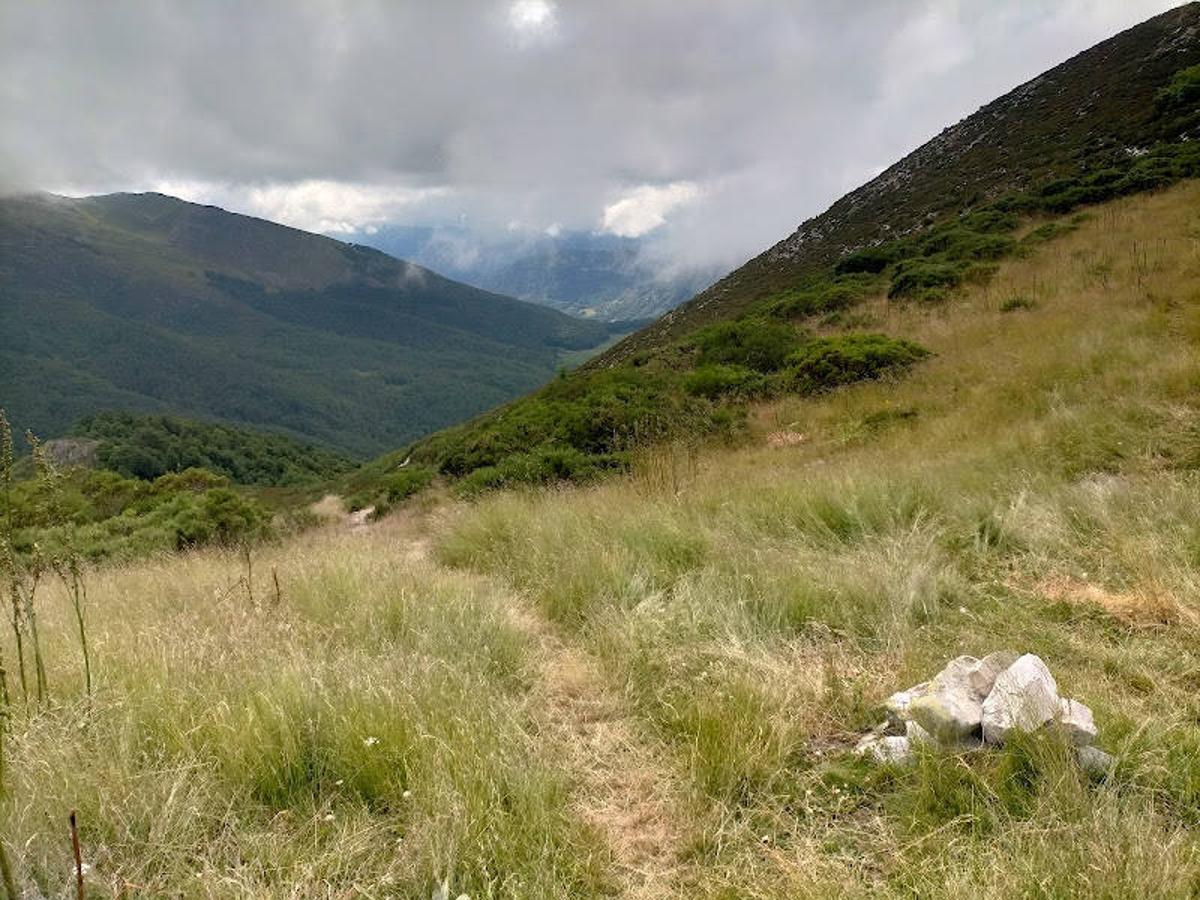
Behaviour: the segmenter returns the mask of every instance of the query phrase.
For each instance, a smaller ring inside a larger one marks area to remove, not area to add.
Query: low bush
[[[764,387],[764,379],[761,374],[741,366],[725,365],[705,365],[687,374],[683,380],[684,390],[691,395],[714,399],[724,396],[736,395],[742,397],[751,397],[761,393]]]
[[[789,358],[787,368],[781,377],[789,389],[802,393],[813,393],[856,382],[876,379],[888,374],[905,370],[929,355],[929,351],[912,342],[879,334],[849,334],[813,340]]]
[[[847,309],[856,302],[879,288],[879,280],[872,275],[857,274],[853,275],[840,275],[833,279],[794,289],[772,297],[765,305],[770,315],[785,319],[823,315]]]
[[[865,248],[845,256],[835,264],[835,274],[842,275],[860,273],[879,274],[899,259],[898,248],[894,241],[881,245]]]
[[[968,267],[965,264],[918,259],[905,261],[898,265],[888,294],[889,298],[906,298],[922,300],[942,299],[945,290],[959,285],[964,281]]]
[[[801,343],[801,335],[791,325],[754,318],[745,318],[721,323],[703,328],[693,336],[692,341],[698,350],[697,365],[704,366],[717,364],[739,366],[767,374],[781,368],[787,358]]]
[[[1156,103],[1160,111],[1170,111],[1194,106],[1200,103],[1200,64],[1177,71],[1169,84],[1160,90],[1156,96]]]

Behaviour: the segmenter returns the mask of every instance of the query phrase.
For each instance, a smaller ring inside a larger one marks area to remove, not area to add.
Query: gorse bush
[[[1200,104],[1200,64],[1176,72],[1169,85],[1159,91],[1156,98],[1159,108],[1169,110]]]
[[[800,345],[801,337],[793,326],[772,321],[747,318],[712,325],[696,333],[692,339],[698,351],[697,362],[698,366],[719,365],[734,365],[764,373],[774,372],[781,368],[789,355]]]
[[[739,365],[708,364],[700,366],[683,377],[683,388],[688,394],[704,397],[710,400],[728,396],[751,397],[759,394],[765,389],[767,382],[763,374]]]
[[[829,281],[820,281],[809,286],[796,288],[771,298],[764,305],[771,316],[788,319],[830,314],[846,309],[878,289],[879,281],[874,275],[860,273],[856,274],[840,274]]]
[[[945,290],[960,285],[965,279],[969,267],[964,262],[934,261],[923,259],[915,259],[900,263],[888,292],[888,298],[939,299],[945,295]]]
[[[791,388],[800,393],[812,393],[858,382],[877,379],[887,374],[902,372],[929,355],[929,351],[910,341],[892,338],[879,334],[852,334],[813,340],[789,357],[787,369],[784,374]]]

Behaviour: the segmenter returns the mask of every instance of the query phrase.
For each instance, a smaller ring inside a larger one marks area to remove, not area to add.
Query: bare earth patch
[[[1132,591],[1114,591],[1100,584],[1063,575],[1056,575],[1037,582],[1032,590],[1053,601],[1081,605],[1099,606],[1110,614],[1128,624],[1140,627],[1158,627],[1184,624],[1197,625],[1197,615],[1182,605],[1170,592],[1163,588],[1139,588]]]
[[[603,835],[611,851],[624,897],[655,898],[675,895],[672,886],[680,873],[679,851],[682,837],[678,810],[680,787],[636,729],[634,714],[606,685],[596,663],[584,652],[564,642],[537,613],[514,601],[509,609],[512,622],[539,647],[540,665],[531,702],[537,719],[564,758],[563,762],[574,783],[574,801],[581,818]]]
[[[767,446],[776,449],[802,445],[808,441],[808,435],[803,433],[789,430],[782,430],[769,433],[766,437]]]

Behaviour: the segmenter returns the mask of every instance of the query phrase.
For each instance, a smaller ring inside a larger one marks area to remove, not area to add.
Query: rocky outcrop
[[[1099,734],[1090,708],[1076,700],[1059,697],[1056,681],[1043,660],[1036,655],[999,651],[981,658],[958,656],[928,681],[891,695],[884,703],[887,719],[860,740],[855,751],[883,763],[904,764],[911,760],[916,746],[927,745],[956,752],[1003,745],[1014,732],[1029,732],[1050,726],[1061,730],[1076,748],[1081,768],[1090,775],[1100,777],[1110,772],[1116,760],[1093,745]]]

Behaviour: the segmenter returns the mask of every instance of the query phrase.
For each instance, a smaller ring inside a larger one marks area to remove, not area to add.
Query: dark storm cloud
[[[805,0],[359,0],[254,2],[0,2],[0,186],[78,191],[158,188],[323,230],[351,230],[389,221],[443,221],[464,217],[482,227],[599,227],[626,234],[653,232],[676,261],[731,262],[787,234],[798,222],[975,107],[1097,40],[1173,5],[1155,0],[869,0],[843,4]]]

